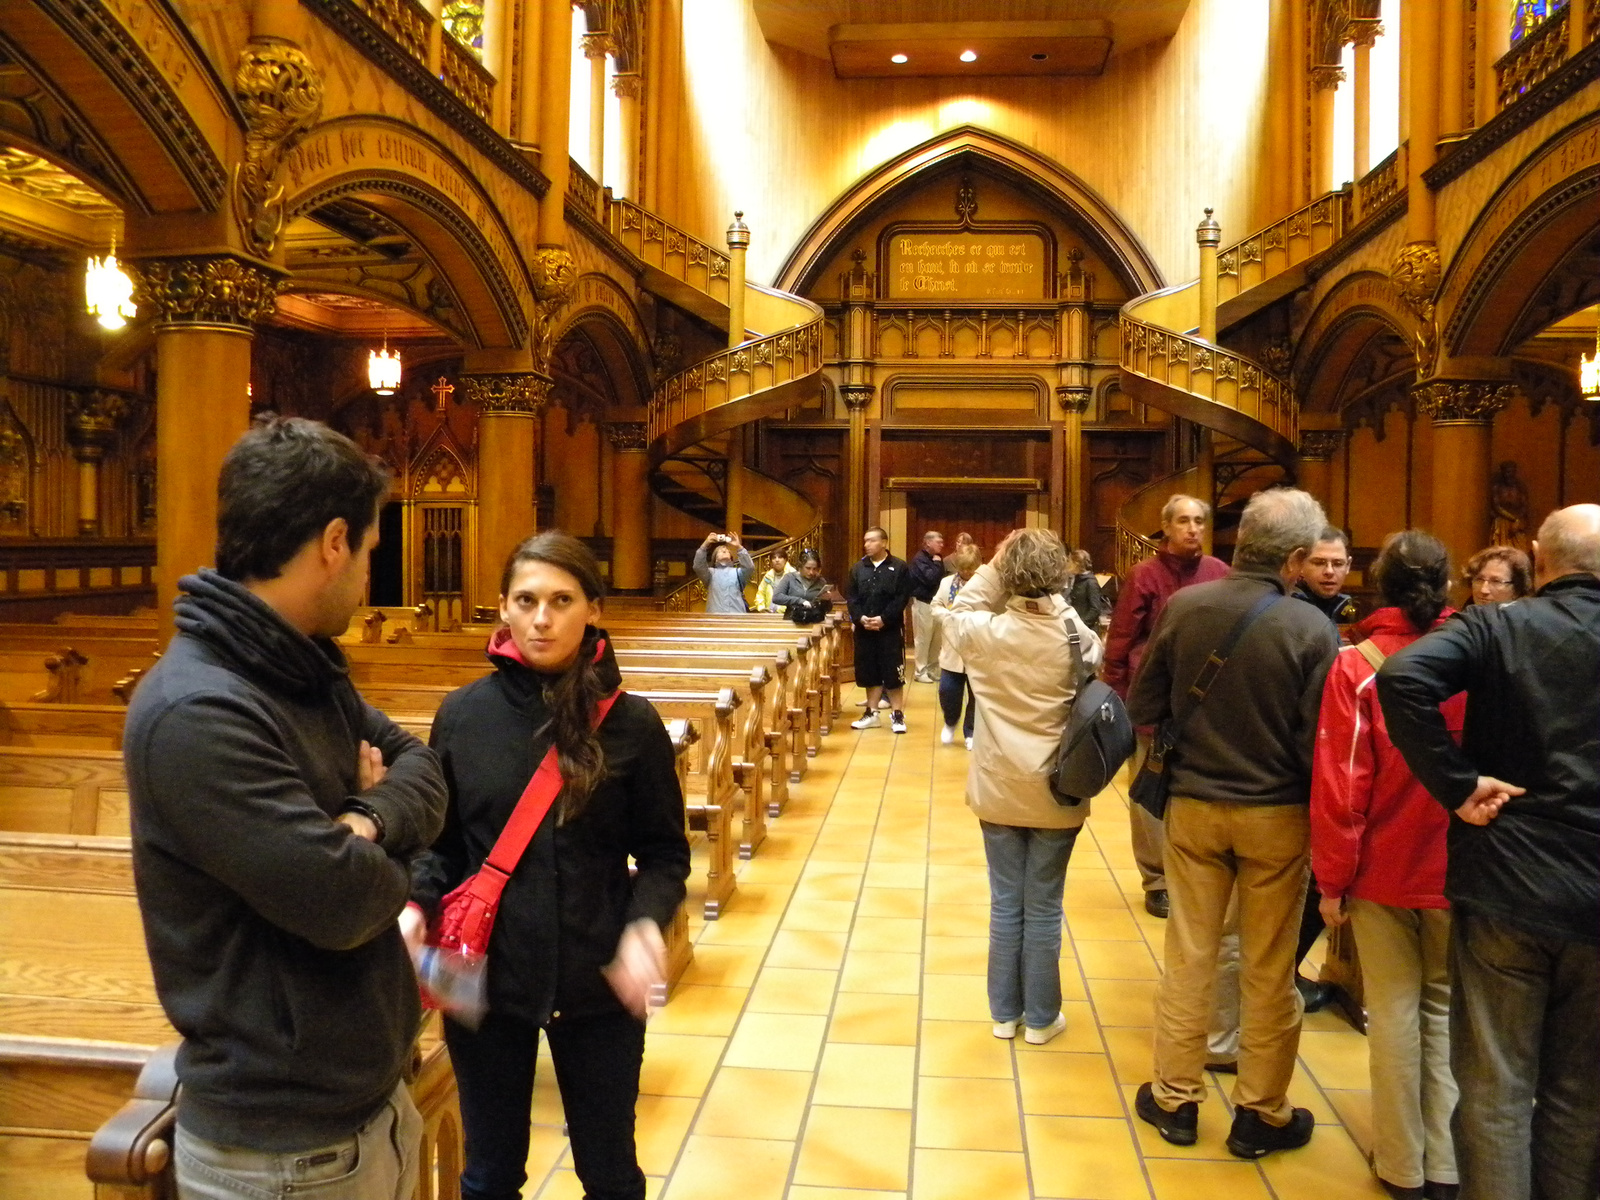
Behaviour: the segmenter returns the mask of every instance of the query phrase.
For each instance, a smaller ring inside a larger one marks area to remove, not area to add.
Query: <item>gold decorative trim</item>
[[[1347,436],[1344,430],[1315,430],[1301,429],[1300,436],[1299,456],[1302,461],[1329,462],[1343,446]]]
[[[1048,490],[1045,481],[1035,477],[888,477],[882,484],[883,489],[913,491],[955,488],[966,490],[986,490],[1044,492]]]
[[[648,428],[645,422],[611,422],[605,424],[604,429],[613,449],[618,452],[643,451],[648,448]]]
[[[248,248],[263,257],[272,254],[285,221],[284,189],[278,178],[285,155],[322,116],[323,86],[320,75],[304,52],[282,41],[251,42],[241,51],[235,72],[234,88],[247,122],[244,160],[235,169],[232,197],[233,210]]]
[[[534,372],[512,372],[510,373],[464,374],[459,377],[466,402],[477,405],[484,415],[510,415],[536,417],[543,412],[548,402],[552,382],[549,377]]]
[[[548,364],[560,311],[570,300],[577,286],[578,276],[575,260],[567,250],[557,247],[545,247],[536,251],[529,264],[536,304],[532,344],[535,367],[542,367]]]
[[[1435,301],[1442,277],[1441,258],[1437,244],[1430,241],[1408,242],[1400,248],[1391,269],[1390,278],[1404,303],[1418,319],[1420,328],[1416,340],[1417,374],[1422,378],[1431,368],[1437,351],[1437,332],[1435,320]]]
[[[1512,384],[1476,381],[1434,381],[1414,387],[1412,391],[1418,410],[1428,415],[1435,424],[1490,424],[1495,414],[1516,399],[1519,390]]]
[[[235,257],[210,257],[145,259],[126,263],[134,278],[134,299],[141,308],[153,310],[157,321],[174,324],[209,324],[248,330],[253,324],[271,315],[275,307],[278,281],[276,275]]]

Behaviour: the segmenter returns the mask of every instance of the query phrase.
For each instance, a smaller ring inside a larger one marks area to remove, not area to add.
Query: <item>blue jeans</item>
[[[939,679],[939,690],[938,695],[945,725],[954,727],[961,716],[963,694],[966,701],[966,711],[963,726],[963,737],[973,737],[975,717],[975,702],[966,673],[942,670]]]
[[[576,1171],[588,1200],[644,1200],[646,1183],[635,1154],[635,1112],[644,1044],[644,1024],[624,1011],[613,1015],[552,1021],[545,1029],[560,1092]],[[465,1147],[461,1194],[464,1200],[519,1200],[529,1150],[531,1104],[540,1028],[530,1022],[491,1012],[476,1033],[446,1018],[443,1027],[458,1085]]]
[[[1066,870],[1079,828],[1053,829],[1010,826],[981,822],[990,879],[991,901],[988,989],[991,1018],[997,1022],[1023,1019],[1029,1028],[1042,1029],[1052,1025],[1061,1010],[1061,989],[1059,969],[1063,919],[1063,891]]]
[[[1595,1084],[1596,1063],[1600,1061],[1600,946],[1539,936],[1459,907],[1453,911],[1450,951],[1452,1006],[1450,1017],[1451,1065],[1460,1094],[1452,1125],[1462,1200],[1591,1200],[1600,1190],[1600,1091]]]

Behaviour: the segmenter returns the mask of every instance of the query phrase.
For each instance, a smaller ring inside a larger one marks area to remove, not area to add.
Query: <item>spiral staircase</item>
[[[822,369],[822,309],[805,299],[757,284],[744,283],[745,337],[739,344],[699,360],[660,381],[650,398],[648,428],[652,491],[661,501],[718,529],[724,525],[731,441],[746,424],[795,408],[816,385]],[[729,256],[630,202],[607,197],[606,230],[642,264],[641,282],[647,289],[723,330],[730,326],[732,273]],[[742,535],[762,572],[774,550],[794,551],[818,544],[823,514],[808,498],[778,480],[746,466],[738,466],[745,518]],[[693,578],[664,598],[667,611],[686,611],[704,600],[704,585]]]
[[[1291,477],[1297,458],[1298,406],[1290,381],[1256,360],[1196,336],[1201,323],[1201,286],[1199,280],[1136,297],[1123,306],[1120,316],[1122,389],[1134,399],[1212,431],[1210,472],[1198,464],[1145,485],[1125,501],[1117,517],[1116,572],[1122,579],[1144,558],[1156,552],[1161,508],[1172,493],[1211,491],[1214,538],[1226,539],[1250,494]],[[1350,194],[1345,191],[1328,194],[1217,254],[1217,325],[1225,329],[1305,284],[1310,267],[1335,244],[1348,223]]]

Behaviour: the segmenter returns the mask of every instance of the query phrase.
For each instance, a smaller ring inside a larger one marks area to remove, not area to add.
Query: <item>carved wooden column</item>
[[[1213,217],[1212,208],[1206,208],[1203,221],[1197,226],[1196,234],[1200,263],[1199,286],[1199,335],[1202,341],[1215,344],[1217,336],[1217,252],[1220,241],[1220,227]],[[1198,494],[1213,510],[1216,505],[1214,459],[1214,435],[1210,429],[1200,426],[1197,431],[1199,441],[1197,462]],[[1205,527],[1204,540],[1205,553],[1212,553],[1214,520],[1208,520]]]
[[[67,438],[79,467],[78,508],[77,528],[80,536],[98,538],[101,534],[99,504],[101,467],[106,450],[115,439],[117,423],[126,411],[126,399],[120,392],[97,390],[72,393],[68,400],[67,419]]]
[[[1321,64],[1312,66],[1310,73],[1312,134],[1311,139],[1311,171],[1310,190],[1313,197],[1332,191],[1336,170],[1334,160],[1334,113],[1337,87],[1345,80],[1345,72],[1339,64]]]
[[[844,541],[847,547],[857,543],[867,526],[867,438],[866,413],[873,396],[874,384],[844,384],[839,390],[848,410],[849,424],[846,460],[847,528]]]
[[[536,0],[543,30],[539,76],[540,90],[537,132],[540,171],[550,180],[550,187],[539,205],[538,242],[540,246],[557,247],[566,245],[565,200],[570,174],[569,134],[570,114],[572,11],[570,0]]]
[[[641,591],[651,587],[652,558],[651,536],[652,500],[649,488],[649,467],[647,425],[642,421],[606,423],[605,432],[613,451],[615,467],[614,477],[615,521],[612,533],[612,587],[624,591]]]
[[[1333,461],[1344,444],[1347,436],[1338,414],[1303,413],[1301,417],[1299,455],[1296,475],[1298,486],[1313,495],[1332,518]]]
[[[1401,104],[1408,132],[1406,242],[1432,244],[1435,240],[1435,199],[1423,176],[1436,160],[1436,144],[1440,133],[1439,108],[1440,51],[1439,40],[1439,0],[1410,0],[1401,7],[1401,33],[1405,67],[1401,81],[1402,91]]]
[[[839,341],[844,352],[843,377],[839,391],[848,412],[849,426],[846,459],[847,528],[843,537],[846,548],[857,544],[867,524],[867,413],[876,387],[872,381],[871,344],[871,325],[875,278],[865,267],[866,252],[858,248],[852,255],[853,267],[841,276],[841,293],[845,300],[844,324]]]
[[[252,327],[275,309],[276,277],[258,266],[228,255],[145,259],[129,264],[136,279],[135,298],[142,309],[156,316],[157,601],[164,637],[170,636],[171,607],[179,578],[215,561],[218,474],[227,451],[249,427]]]
[[[1490,491],[1492,475],[1491,437],[1493,417],[1516,396],[1515,386],[1497,381],[1433,380],[1412,388],[1418,409],[1432,418],[1432,530],[1449,548],[1454,563],[1461,564],[1489,542],[1490,530]]]
[[[604,165],[605,143],[605,93],[606,59],[612,48],[611,35],[605,31],[587,33],[582,40],[582,47],[590,68],[589,159],[590,172],[598,186],[596,219],[604,221]]]
[[[1384,32],[1379,21],[1367,19],[1358,19],[1352,22],[1354,29],[1353,130],[1354,152],[1354,177],[1358,182],[1372,169],[1371,150],[1371,52],[1376,40]]]
[[[624,72],[614,75],[613,86],[619,101],[621,160],[618,173],[621,183],[621,195],[638,203],[640,185],[639,143],[640,139],[640,100],[643,90],[643,77],[637,72]]]
[[[464,601],[464,611],[495,603],[504,562],[519,543],[536,531],[537,462],[539,421],[548,399],[551,382],[546,376],[532,372],[462,374],[460,380],[466,402],[479,406],[477,562],[473,594]]]
[[[1059,311],[1059,342],[1063,358],[1056,392],[1063,419],[1059,447],[1053,450],[1052,488],[1059,493],[1052,519],[1069,545],[1081,545],[1083,539],[1081,504],[1083,492],[1082,420],[1092,400],[1091,378],[1092,356],[1092,309],[1093,275],[1082,267],[1083,254],[1076,246],[1067,250],[1067,270],[1062,274],[1060,292],[1063,303]]]

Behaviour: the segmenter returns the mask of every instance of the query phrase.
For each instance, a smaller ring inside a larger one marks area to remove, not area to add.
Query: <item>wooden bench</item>
[[[0,747],[0,828],[9,832],[66,835],[127,835],[129,831],[129,803],[121,752],[106,750],[73,750],[18,746]]]
[[[62,749],[120,750],[127,708],[120,704],[102,705],[40,702],[0,702],[0,746],[20,746]]]
[[[149,669],[157,658],[158,645],[154,637],[122,636],[113,631],[87,631],[40,624],[8,623],[0,627],[0,700],[45,700],[112,703],[121,681]],[[49,659],[66,659],[72,667],[64,674],[59,666],[47,665]]]

